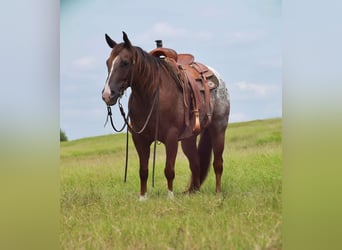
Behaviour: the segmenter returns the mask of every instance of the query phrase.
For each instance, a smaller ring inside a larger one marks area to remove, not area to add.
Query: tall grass
[[[129,162],[127,182],[123,183],[125,151],[125,134],[120,134],[89,138],[61,143],[61,166],[60,170],[61,182],[61,226],[60,241],[62,249],[267,249],[282,249],[281,232],[282,217],[281,211],[281,119],[265,120],[230,124],[226,136],[226,146],[224,154],[224,171],[222,181],[222,194],[215,195],[215,177],[212,168],[199,193],[192,195],[186,195],[182,193],[187,187],[190,174],[188,163],[183,153],[179,150],[176,163],[176,175],[174,183],[175,199],[170,201],[167,197],[167,187],[164,175],[165,152],[163,144],[157,146],[157,154],[155,180],[155,187],[151,188],[151,168],[148,189],[148,201],[138,202],[139,188],[138,158],[131,140],[129,146]]]

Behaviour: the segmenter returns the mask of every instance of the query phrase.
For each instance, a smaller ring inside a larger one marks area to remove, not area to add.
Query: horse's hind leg
[[[139,156],[139,160],[140,166],[139,170],[140,180],[140,200],[145,200],[147,197],[147,189],[148,169],[148,164],[150,152],[150,148],[151,142],[150,142],[138,135],[133,135],[133,140],[137,151]]]
[[[191,180],[189,188],[189,192],[191,192],[196,191],[200,189],[200,164],[196,143],[196,138],[195,136],[188,139],[182,140],[182,143],[181,143],[184,154],[185,154],[189,161],[190,167],[192,173]]]
[[[223,171],[223,156],[222,158],[224,148],[225,136],[225,129],[220,130],[212,129],[210,131],[212,138],[212,142],[214,157],[213,165],[215,173],[216,179],[216,192],[219,193],[221,192],[221,178]]]

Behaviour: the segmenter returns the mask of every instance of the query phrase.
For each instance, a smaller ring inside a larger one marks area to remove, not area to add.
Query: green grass
[[[167,184],[164,176],[165,150],[162,144],[157,146],[155,188],[151,188],[151,167],[148,188],[148,201],[138,202],[140,184],[139,183],[138,160],[132,141],[129,145],[129,162],[127,182],[123,183],[125,154],[125,134],[120,134],[89,138],[61,143],[60,169],[61,187],[61,212],[60,223],[61,227],[60,240],[62,249],[282,249],[281,232],[282,219],[281,212],[281,171],[281,118],[230,124],[226,134],[226,145],[224,155],[224,171],[222,179],[222,195],[215,195],[215,179],[212,167],[200,193],[192,195],[182,194],[188,184],[190,173],[187,161],[180,148],[177,156],[174,186],[175,197],[173,201],[167,198]]]

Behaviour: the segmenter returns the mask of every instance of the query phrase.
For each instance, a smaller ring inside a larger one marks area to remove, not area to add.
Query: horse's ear
[[[128,38],[127,34],[123,31],[123,38],[125,45],[126,48],[130,48],[132,45],[129,39]]]
[[[110,38],[106,33],[105,36],[106,41],[110,48],[112,48],[118,44]]]

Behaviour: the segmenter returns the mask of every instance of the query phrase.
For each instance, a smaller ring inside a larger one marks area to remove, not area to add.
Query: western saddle
[[[186,53],[179,54],[173,49],[162,47],[162,40],[156,40],[157,46],[154,50],[150,51],[150,54],[156,57],[162,58],[172,66],[178,76],[181,90],[182,88],[185,111],[185,123],[186,127],[180,138],[185,138],[190,136],[194,133],[196,134],[200,132],[200,113],[204,113],[204,127],[210,123],[213,110],[210,95],[210,91],[218,87],[218,81],[215,75],[208,67],[201,63],[195,62],[193,54],[184,54]],[[190,126],[189,127],[190,123],[194,125]]]

